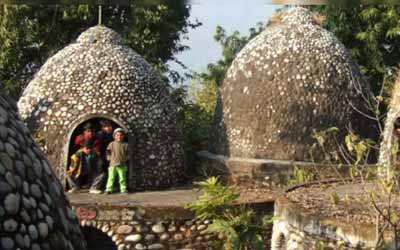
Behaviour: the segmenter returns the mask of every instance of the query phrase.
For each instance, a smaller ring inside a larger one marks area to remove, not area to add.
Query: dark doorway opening
[[[81,228],[86,241],[88,246],[87,247],[88,250],[117,250],[117,246],[108,235],[104,233],[100,230],[96,228],[90,227],[86,227],[86,226]]]
[[[101,140],[100,147],[100,154],[99,158],[103,160],[102,168],[105,173],[107,173],[108,164],[105,160],[105,150],[112,137],[106,140],[99,139],[102,137],[98,134],[102,131],[102,123],[107,122],[111,125],[112,129],[111,130],[111,134],[117,128],[124,128],[121,125],[109,119],[104,118],[100,117],[89,119],[85,121],[78,125],[72,133],[69,141],[68,150],[68,156],[67,161],[66,170],[68,170],[71,164],[71,156],[78,151],[80,147],[76,143],[76,138],[84,133],[85,128],[89,123],[93,131],[94,140]],[[88,180],[83,180],[82,186],[85,190],[85,188],[89,188],[90,184]],[[66,186],[66,190],[71,189],[67,181]],[[124,140],[128,142],[128,136],[125,136]],[[106,180],[106,178],[102,186],[104,187]]]

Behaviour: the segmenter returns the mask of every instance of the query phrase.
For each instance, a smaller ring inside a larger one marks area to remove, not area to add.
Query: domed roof
[[[68,143],[70,133],[79,124],[90,118],[97,117],[102,117],[110,119],[126,129],[132,135],[135,142],[134,149],[138,170],[137,177],[140,182],[139,186],[156,187],[167,186],[178,181],[183,174],[184,159],[183,143],[181,127],[178,121],[177,110],[170,97],[167,87],[155,70],[143,58],[130,48],[122,43],[121,37],[114,31],[103,26],[95,26],[82,33],[75,43],[69,45],[50,58],[46,62],[28,85],[18,103],[21,116],[27,123],[32,132],[39,132],[45,141],[44,150],[55,167],[59,177],[63,179],[65,155],[64,145]]]
[[[124,103],[125,109],[134,108],[140,100],[131,100],[132,95],[137,95],[147,89],[151,92],[157,93],[165,89],[165,85],[159,78],[156,73],[145,60],[130,48],[121,44],[121,38],[115,31],[103,26],[95,26],[87,30],[80,35],[76,42],[68,46],[49,59],[35,76],[24,91],[18,103],[21,115],[25,119],[33,114],[39,117],[41,113],[46,112],[58,119],[63,116],[62,112],[55,114],[48,110],[57,110],[58,106],[63,106],[64,114],[68,117],[67,104],[72,109],[76,108],[80,111],[91,108],[112,107],[116,108],[118,103]],[[129,117],[130,113],[121,111],[121,116]],[[151,88],[146,88],[151,84]]]
[[[70,207],[59,182],[54,175],[48,163],[30,135],[29,131],[19,118],[15,103],[1,91],[0,94],[0,214],[1,220],[0,249],[39,249],[80,250],[87,249],[76,216]]]
[[[310,11],[303,8],[293,8],[280,14],[280,20],[274,23],[248,43],[237,56],[228,70],[221,89],[221,99],[217,106],[215,120],[215,130],[217,134],[211,146],[211,150],[216,153],[240,157],[261,158],[284,160],[309,160],[309,148],[315,141],[312,137],[314,131],[319,131],[334,126],[339,128],[342,133],[340,139],[343,139],[343,134],[350,126],[359,133],[368,120],[360,115],[355,110],[365,111],[362,93],[368,99],[368,87],[361,77],[358,67],[345,48],[334,35],[316,24]]]

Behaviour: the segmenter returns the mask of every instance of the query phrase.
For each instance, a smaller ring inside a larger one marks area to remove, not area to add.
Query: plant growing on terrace
[[[399,249],[400,245],[399,238],[400,221],[398,216],[399,206],[395,205],[399,203],[399,195],[400,187],[399,182],[400,174],[396,167],[392,165],[385,167],[389,168],[389,172],[387,176],[383,176],[379,166],[366,165],[369,153],[375,149],[375,143],[369,139],[363,139],[359,136],[353,133],[349,133],[345,138],[345,146],[339,150],[342,155],[341,159],[348,165],[348,175],[344,174],[337,169],[338,164],[329,158],[330,154],[325,159],[330,159],[328,164],[336,175],[344,184],[353,183],[358,183],[361,185],[362,193],[359,197],[353,197],[353,202],[355,201],[361,204],[367,204],[362,208],[366,210],[371,218],[375,218],[376,230],[376,249],[384,249],[384,238],[388,233],[393,235],[395,247],[395,249]],[[340,197],[336,192],[332,192],[329,197],[332,205],[337,206],[341,203],[349,203],[349,197]],[[333,136],[325,131],[320,131],[315,137],[317,141],[316,146],[324,147],[328,136]],[[391,152],[393,158],[397,156],[399,143],[397,140],[393,145]],[[317,170],[317,175],[320,181],[324,179]],[[327,154],[329,152],[322,150]],[[331,129],[330,132],[335,131]]]
[[[237,205],[239,195],[232,187],[226,186],[220,183],[217,177],[212,177],[204,181],[196,183],[200,188],[203,193],[197,200],[186,207],[195,213],[197,219],[202,220],[208,219],[212,221],[207,230],[208,232],[221,235],[226,239],[225,244],[216,247],[227,250],[247,250],[251,249],[260,250],[264,249],[264,238],[265,230],[270,223],[271,225],[271,220],[266,217],[261,221],[257,221],[253,210],[242,205]]]

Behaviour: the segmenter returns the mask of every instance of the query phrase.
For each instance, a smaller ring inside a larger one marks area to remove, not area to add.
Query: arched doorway
[[[87,243],[87,249],[90,250],[117,250],[117,246],[115,242],[106,234],[97,228],[84,226],[81,229]]]
[[[122,128],[126,131],[126,127],[115,121],[115,120],[103,117],[90,117],[89,119],[83,120],[78,123],[70,132],[66,153],[67,158],[66,160],[65,171],[67,171],[71,164],[71,156],[78,151],[80,147],[77,141],[77,137],[83,134],[89,124],[93,132],[93,136],[95,141],[101,141],[100,146],[97,148],[101,151],[101,156],[99,161],[103,162],[101,169],[107,174],[107,164],[100,160],[105,158],[105,150],[109,142],[113,140],[112,136],[112,132],[117,128]],[[103,140],[99,139],[99,134],[104,126],[104,122],[111,126],[111,131],[108,140]],[[89,188],[90,184],[87,180],[83,180],[82,187],[83,185],[83,189]],[[65,186],[66,190],[71,189],[67,182],[65,182]],[[129,134],[125,136],[125,141],[129,142]],[[106,181],[106,177],[102,183],[102,187],[104,187]],[[93,146],[97,146],[95,142]]]

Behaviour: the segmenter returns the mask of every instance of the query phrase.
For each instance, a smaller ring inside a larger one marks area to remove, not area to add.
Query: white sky
[[[268,0],[192,0],[190,3],[192,7],[189,19],[193,21],[197,19],[204,24],[196,29],[190,30],[188,35],[189,40],[183,41],[184,44],[190,46],[189,50],[178,55],[178,59],[192,70],[197,72],[204,71],[208,63],[215,62],[221,58],[221,47],[215,42],[213,37],[215,33],[217,25],[222,26],[226,31],[228,35],[237,30],[243,35],[247,35],[250,28],[255,26],[259,22],[266,22],[275,10],[282,6],[268,4]],[[179,65],[171,62],[171,67],[181,73],[184,71]]]

